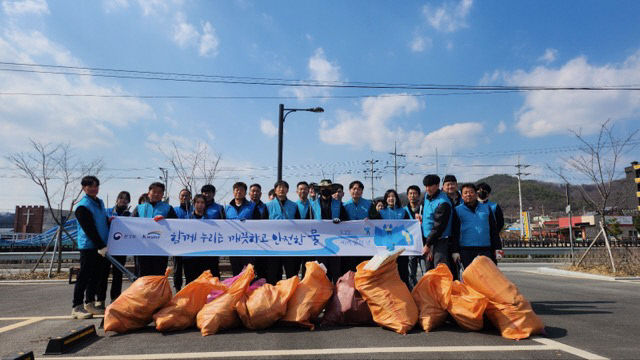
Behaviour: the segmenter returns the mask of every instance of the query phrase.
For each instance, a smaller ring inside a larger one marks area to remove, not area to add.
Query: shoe
[[[85,303],[84,305],[84,309],[88,312],[93,315],[104,315],[104,310],[99,309],[95,307],[94,303]]]
[[[105,308],[105,303],[102,301],[96,301],[94,304],[95,308],[101,310],[104,314]]]
[[[93,317],[92,313],[91,313],[86,310],[85,309],[83,305],[78,305],[72,309],[72,313],[71,314],[72,318],[77,319],[89,319]]]

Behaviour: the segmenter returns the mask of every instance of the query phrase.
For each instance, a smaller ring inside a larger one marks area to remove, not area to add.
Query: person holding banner
[[[255,203],[246,200],[247,185],[243,182],[236,182],[233,186],[233,193],[234,199],[226,206],[225,213],[228,220],[240,220],[242,221],[250,219],[257,220],[261,219],[260,212]],[[254,258],[246,256],[232,256],[230,260],[233,275],[235,276],[241,273],[244,267],[248,264],[254,262]]]
[[[171,219],[177,218],[175,210],[167,203],[162,201],[165,190],[165,185],[159,182],[155,182],[150,185],[148,194],[149,202],[143,203],[137,206],[132,213],[132,217],[152,218],[156,221],[160,221],[166,218]],[[159,275],[164,275],[166,269],[168,264],[168,256],[136,256],[138,276]]]
[[[502,246],[494,216],[490,206],[486,203],[482,203],[478,201],[476,188],[474,184],[468,183],[461,186],[463,203],[455,207],[455,216],[453,217],[452,234],[452,257],[454,262],[461,262],[464,267],[469,266],[475,257],[482,255],[489,257],[497,264],[497,255],[502,253]]]
[[[380,217],[374,206],[372,201],[367,199],[362,198],[364,187],[363,182],[356,180],[349,183],[349,188],[351,199],[343,204],[350,220],[378,219]],[[341,258],[341,273],[343,274],[350,270],[355,271],[358,264],[370,258],[368,257],[364,256],[346,256]]]
[[[208,257],[200,256],[187,256],[182,258],[182,261],[184,269],[185,279],[186,284],[188,284],[202,274],[206,270],[210,267],[208,265],[209,261]],[[206,219],[206,200],[203,194],[198,194],[194,196],[193,203],[193,211],[190,213],[188,218],[193,219],[198,219],[202,220]],[[219,277],[219,273],[212,275]]]
[[[452,273],[455,273],[449,260],[449,240],[451,236],[452,216],[452,208],[451,201],[447,195],[439,189],[440,179],[438,175],[431,174],[424,177],[423,182],[425,189],[425,194],[423,202],[422,221],[423,237],[423,255],[427,258],[428,264],[428,269],[434,268],[441,263],[445,263],[450,269]]]
[[[261,201],[261,197],[262,193],[260,184],[255,183],[249,186],[249,195],[250,201],[254,203],[259,211],[261,216],[260,219],[268,219],[268,211],[265,204]]]
[[[270,220],[293,219],[301,219],[297,204],[292,201],[287,199],[287,194],[289,190],[289,186],[286,181],[280,180],[275,183],[274,190],[276,198],[267,203]],[[265,270],[267,283],[274,285],[280,280],[282,280],[283,265],[285,272],[287,278],[298,275],[300,269],[301,261],[301,257],[264,257],[256,260],[261,263],[261,267]]]
[[[74,290],[71,316],[76,319],[88,319],[95,315],[103,314],[105,312],[95,308],[94,304],[96,288],[101,280],[101,274],[105,261],[104,256],[107,250],[107,242],[109,227],[107,216],[103,201],[98,196],[100,181],[94,176],[86,176],[81,179],[82,190],[85,194],[78,203],[75,210],[75,215],[78,221],[77,230],[77,242],[80,255],[80,268]]]
[[[180,191],[179,196],[179,206],[175,206],[174,209],[178,218],[181,219],[187,219],[192,218],[193,208],[191,201],[191,194],[190,190],[185,188]],[[175,256],[173,257],[174,267],[173,280],[176,291],[180,290],[182,286],[183,274],[183,261],[182,257]]]
[[[309,193],[309,186],[307,182],[302,181],[297,184],[296,190],[297,196],[298,194],[299,200],[295,203],[297,204],[301,219],[312,219],[312,214],[310,206],[310,202],[308,197]]]
[[[341,202],[331,197],[338,189],[329,179],[322,179],[315,188],[319,190],[320,195],[315,201],[311,202],[312,213],[315,220],[332,220],[336,223],[349,220],[348,214]],[[341,258],[337,256],[331,256],[329,257],[318,257],[316,261],[323,263],[327,269],[327,277],[334,283],[341,277]]]
[[[216,193],[216,189],[214,185],[210,184],[205,184],[207,185],[202,186],[201,191],[206,200],[206,207],[205,214],[207,219],[225,219],[224,208],[223,206],[215,202],[214,198]]]
[[[419,186],[415,185],[410,185],[407,189],[408,204],[404,208],[410,219],[415,219],[421,221],[420,196],[421,192]],[[418,283],[417,274],[418,263],[420,263],[422,269],[426,271],[426,264],[423,257],[417,256],[410,256],[408,268],[409,274],[409,289],[411,290]]]
[[[380,211],[381,218],[384,219],[393,220],[410,219],[409,215],[403,207],[401,207],[399,197],[397,193],[394,189],[388,189],[384,195],[384,200],[386,207]],[[408,260],[408,256],[399,256],[397,259],[397,266],[400,277],[405,284],[410,287],[409,279]]]

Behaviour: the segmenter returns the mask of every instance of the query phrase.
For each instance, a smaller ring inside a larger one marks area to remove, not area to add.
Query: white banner
[[[211,256],[372,256],[378,253],[399,248],[405,248],[403,255],[420,255],[422,251],[422,239],[420,223],[415,220],[368,220],[346,221],[336,224],[329,220],[250,220],[246,221],[232,220],[208,220],[170,219],[157,222],[149,218],[115,217],[111,224],[108,241],[108,252],[112,255]]]

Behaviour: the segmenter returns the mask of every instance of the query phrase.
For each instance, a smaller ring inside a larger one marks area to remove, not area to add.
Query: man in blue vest
[[[262,193],[260,184],[255,183],[249,186],[249,195],[250,201],[254,203],[259,211],[262,219],[267,219],[269,218],[267,209],[266,204],[261,201],[261,197]]]
[[[302,181],[297,184],[296,188],[296,192],[299,198],[299,200],[295,203],[297,204],[301,219],[312,219],[313,217],[311,209],[310,201],[308,197],[309,193],[309,186],[307,182]]]
[[[458,185],[457,178],[453,175],[445,175],[442,182],[442,191],[447,194],[449,198],[451,203],[454,208],[461,203],[461,195],[458,189]]]
[[[316,200],[311,202],[312,213],[315,220],[332,220],[336,223],[349,220],[349,216],[341,202],[331,197],[338,189],[329,179],[323,179],[317,184],[316,188],[319,192],[319,196]],[[329,256],[327,257],[318,257],[316,261],[323,263],[327,269],[327,277],[334,283],[343,275],[341,272],[341,258],[338,256]]]
[[[225,210],[226,218],[230,220],[239,220],[243,221],[248,219],[255,220],[261,219],[260,212],[255,203],[251,202],[246,199],[247,185],[243,182],[236,182],[233,186],[233,193],[234,199],[227,205]],[[235,276],[241,273],[244,267],[248,264],[254,262],[254,258],[247,256],[231,256],[230,261],[233,275]]]
[[[177,217],[174,209],[167,203],[162,201],[165,190],[164,184],[159,182],[155,182],[150,185],[148,194],[149,202],[138,205],[132,213],[132,217],[152,218],[156,221],[160,221],[164,219],[176,219]],[[136,259],[138,272],[137,276],[160,275],[164,275],[166,269],[168,264],[168,256],[137,256]]]
[[[192,195],[190,190],[184,187],[179,193],[179,205],[174,207],[178,219],[188,219],[192,218],[193,208],[191,200]],[[174,287],[177,292],[181,289],[183,282],[183,258],[179,256],[173,256],[174,268],[173,277]]]
[[[438,175],[431,174],[424,177],[423,184],[425,187],[425,194],[423,202],[422,220],[423,240],[423,254],[427,259],[429,269],[434,268],[441,263],[445,263],[450,269],[454,273],[452,265],[449,260],[449,240],[451,235],[452,215],[452,206],[449,197],[439,189],[440,179]]]
[[[363,182],[356,180],[349,183],[349,190],[351,199],[343,204],[350,220],[379,219],[380,217],[374,206],[372,201],[367,199],[362,198],[364,187]],[[343,274],[350,270],[355,271],[358,264],[370,258],[369,256],[345,256],[341,258],[341,273]]]
[[[287,194],[289,190],[289,186],[286,181],[282,180],[276,182],[274,186],[275,198],[266,204],[268,209],[270,220],[295,219],[301,219],[297,204],[292,201],[287,199]],[[273,257],[262,258],[266,260],[266,279],[268,283],[275,285],[278,281],[282,279],[282,269],[284,265],[286,277],[298,276],[302,259],[298,257],[281,257],[271,256]]]
[[[454,263],[461,261],[464,267],[469,266],[475,257],[482,255],[489,257],[496,263],[496,252],[501,251],[502,247],[497,228],[494,216],[489,205],[485,203],[480,203],[477,199],[477,194],[475,185],[469,183],[462,186],[462,195],[463,203],[459,205],[455,208],[455,216],[453,217],[452,234],[452,256]]]
[[[81,179],[82,190],[85,194],[78,203],[75,210],[75,215],[78,221],[77,230],[77,242],[80,255],[80,269],[74,289],[72,308],[72,317],[78,319],[87,319],[95,315],[105,314],[99,309],[95,308],[94,304],[96,289],[101,279],[105,261],[104,257],[106,253],[109,228],[108,220],[103,201],[97,197],[99,190],[99,180],[94,176],[86,176]]]
[[[206,200],[206,204],[205,215],[207,219],[225,219],[224,208],[223,206],[215,202],[214,198],[216,193],[216,189],[214,185],[210,184],[207,184],[201,187],[201,192],[204,196]]]
[[[407,189],[408,204],[404,208],[411,219],[421,220],[421,208],[420,199],[421,192],[419,186],[415,185],[410,185]],[[426,271],[426,263],[423,256],[410,256],[408,260],[408,281],[410,291],[418,283],[417,274],[418,264],[420,264],[422,269]]]

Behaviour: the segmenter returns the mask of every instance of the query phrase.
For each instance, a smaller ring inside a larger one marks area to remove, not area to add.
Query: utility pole
[[[396,192],[398,191],[397,184],[397,172],[398,168],[403,168],[406,166],[404,165],[398,166],[397,162],[397,158],[400,157],[406,157],[406,154],[397,153],[397,143],[398,142],[394,141],[394,150],[395,151],[388,153],[394,157],[394,165],[392,166],[385,166],[388,167],[393,167],[394,169],[394,188]]]
[[[570,200],[569,185],[568,181],[566,184],[566,196],[567,200],[566,213],[568,214],[569,226],[569,235],[570,243],[571,259],[572,265],[575,265],[574,250],[573,232],[572,227],[572,214]]]
[[[519,210],[520,227],[521,239],[524,239],[524,228],[522,212],[522,203],[521,180],[521,176],[526,176],[531,174],[529,173],[523,173],[521,170],[530,166],[530,165],[521,164],[520,162],[520,158],[518,155],[518,163],[514,166],[519,170],[516,174],[518,179],[519,203],[520,211]]]
[[[367,160],[363,163],[366,165],[370,165],[370,170],[364,170],[365,174],[370,171],[370,175],[365,175],[365,179],[371,179],[371,198],[373,201],[374,195],[374,179],[379,179],[382,177],[378,175],[374,175],[379,171],[378,169],[374,169],[374,165],[380,161],[372,158],[371,160]]]

